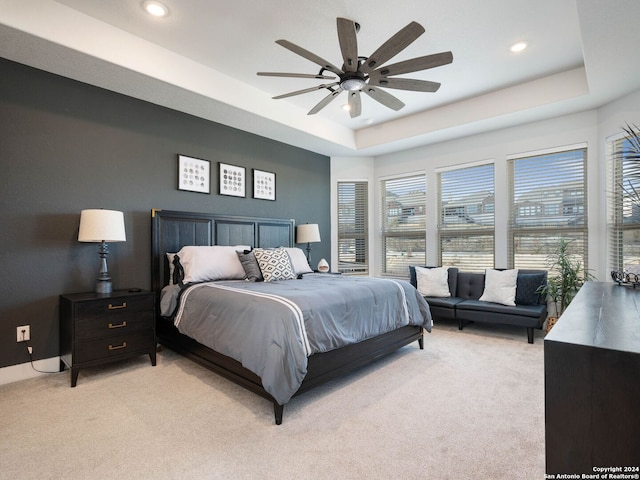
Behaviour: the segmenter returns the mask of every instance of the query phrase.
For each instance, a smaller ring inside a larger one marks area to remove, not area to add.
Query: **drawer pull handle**
[[[126,327],[128,322],[124,321],[120,324],[115,325],[111,323],[108,324],[108,328],[111,329]]]
[[[122,305],[117,305],[109,304],[108,307],[109,310],[113,310],[126,308],[127,305],[124,301]]]
[[[122,345],[117,346],[109,345],[108,347],[109,351],[111,351],[126,348],[126,342],[123,342]]]

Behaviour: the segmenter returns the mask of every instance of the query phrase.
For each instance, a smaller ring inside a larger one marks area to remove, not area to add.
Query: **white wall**
[[[335,182],[339,179],[368,179],[370,183],[370,208],[374,211],[370,225],[371,275],[379,275],[378,262],[380,245],[378,240],[379,222],[378,214],[379,196],[378,184],[381,178],[415,172],[425,172],[427,180],[427,264],[437,264],[437,210],[436,169],[490,160],[495,163],[495,267],[507,267],[508,188],[507,175],[507,158],[517,154],[528,153],[581,144],[588,147],[587,170],[589,246],[589,267],[599,280],[608,280],[606,233],[606,160],[605,153],[607,137],[621,133],[621,126],[627,122],[640,124],[640,90],[597,110],[593,110],[463,138],[378,157],[373,159],[347,158],[332,159],[332,211],[335,216]],[[335,240],[337,229],[332,218],[332,232]]]

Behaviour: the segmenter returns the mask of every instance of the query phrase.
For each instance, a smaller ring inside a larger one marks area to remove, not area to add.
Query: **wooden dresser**
[[[640,463],[640,290],[603,282],[587,282],[544,340],[545,384],[546,473],[560,479],[559,474],[597,474],[599,467],[620,467],[617,473],[638,474]]]
[[[155,306],[155,293],[136,289],[115,291],[110,294],[84,293],[60,295],[60,341],[61,371],[66,365],[71,371],[71,386],[75,388],[80,368],[96,366],[143,354],[149,354],[152,365],[156,365]]]

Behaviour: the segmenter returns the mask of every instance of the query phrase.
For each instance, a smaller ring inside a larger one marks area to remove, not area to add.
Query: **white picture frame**
[[[257,199],[261,199],[275,201],[276,199],[276,177],[275,173],[256,169],[253,169],[253,197]]]
[[[246,197],[246,168],[224,163],[220,163],[219,168],[219,194],[238,197]]]
[[[183,155],[178,155],[178,189],[181,190],[209,194],[210,192],[210,162],[207,160],[199,159]]]

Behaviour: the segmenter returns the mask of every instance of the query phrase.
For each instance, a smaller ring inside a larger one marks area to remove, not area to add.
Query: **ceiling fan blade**
[[[386,92],[380,88],[375,87],[366,85],[362,90],[366,94],[383,105],[393,110],[397,111],[403,108],[405,105],[404,103],[394,96]]]
[[[361,72],[366,74],[381,66],[387,61],[404,49],[419,37],[426,30],[418,23],[413,21],[398,32],[377,49],[363,64],[361,68]]]
[[[424,92],[435,92],[440,88],[441,84],[437,82],[426,81],[414,79],[392,78],[373,76],[369,78],[369,85],[375,85],[387,88],[415,91]]]
[[[335,79],[335,76],[329,76],[317,74],[318,75],[310,74],[289,73],[279,72],[257,72],[257,75],[262,76],[286,77],[299,78],[327,79],[331,80]]]
[[[358,62],[357,43],[355,22],[351,20],[343,18],[337,18],[337,28],[340,47],[344,63],[343,67],[345,71],[355,73],[358,68]]]
[[[356,90],[357,91],[352,91],[348,92],[348,100],[349,110],[351,118],[355,118],[361,115],[362,106],[360,92]]]
[[[343,73],[339,68],[333,65],[329,62],[307,50],[292,43],[286,40],[277,40],[276,43],[301,56],[314,63],[315,63],[339,76]]]
[[[324,88],[329,88],[338,85],[338,82],[328,84],[324,84],[313,87],[284,94],[277,96],[271,98],[275,99],[280,99],[311,92],[323,89]]]
[[[317,113],[330,103],[334,98],[338,96],[343,90],[339,87],[337,90],[333,91],[327,96],[322,100],[308,112],[308,115],[312,115]]]
[[[372,73],[375,74],[379,74],[382,76],[391,76],[415,72],[437,67],[452,63],[453,59],[452,52],[448,51],[411,59],[390,65],[381,67]]]

